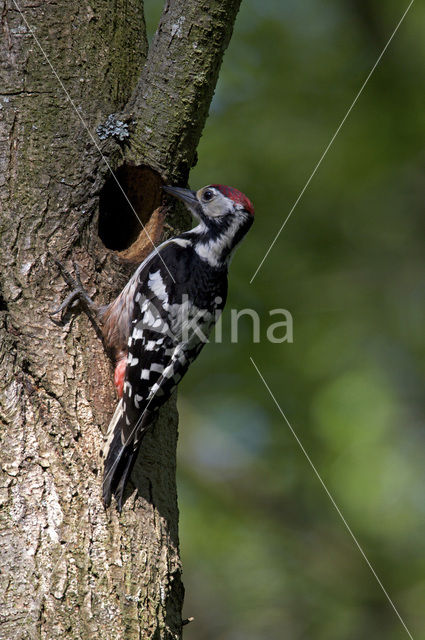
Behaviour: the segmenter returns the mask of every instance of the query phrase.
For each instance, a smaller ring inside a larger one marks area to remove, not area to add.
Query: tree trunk
[[[148,53],[142,3],[138,0],[49,1],[7,0],[2,3],[0,57],[2,77],[0,91],[0,221],[1,239],[0,272],[1,454],[1,639],[181,638],[183,589],[178,544],[178,515],[175,479],[177,419],[175,399],[164,408],[154,431],[146,436],[121,517],[112,506],[106,513],[101,502],[102,461],[100,455],[104,433],[116,403],[112,365],[88,316],[68,314],[64,323],[53,323],[48,314],[68,292],[53,259],[60,258],[71,270],[73,258],[80,264],[83,282],[98,303],[107,303],[119,292],[135,265],[164,234],[187,226],[187,217],[179,208],[170,212],[165,226],[160,187],[163,182],[184,183],[192,166],[225,48],[229,40],[240,0],[177,0],[166,3],[157,34]]]

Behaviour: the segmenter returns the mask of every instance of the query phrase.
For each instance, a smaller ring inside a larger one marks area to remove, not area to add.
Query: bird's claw
[[[81,281],[79,266],[76,262],[72,262],[75,274],[75,278],[71,275],[61,262],[56,259],[53,260],[58,267],[62,276],[67,284],[72,290],[71,292],[57,309],[50,312],[49,315],[52,319],[56,314],[61,314],[61,321],[65,313],[78,301],[83,305],[88,312],[97,312],[97,307],[86,291]]]

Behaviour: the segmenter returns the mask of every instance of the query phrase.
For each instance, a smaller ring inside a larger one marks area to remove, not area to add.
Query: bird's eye
[[[202,196],[204,201],[209,201],[213,198],[214,194],[213,191],[207,189],[203,194],[203,196]]]

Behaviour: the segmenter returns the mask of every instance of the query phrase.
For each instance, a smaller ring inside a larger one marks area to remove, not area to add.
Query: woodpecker
[[[122,510],[124,491],[139,450],[142,439],[148,429],[154,425],[160,408],[170,396],[207,341],[209,333],[223,310],[227,295],[227,278],[229,262],[235,249],[253,223],[254,211],[251,201],[237,189],[222,185],[212,184],[197,191],[169,186],[162,187],[166,193],[182,201],[199,223],[196,227],[162,243],[142,262],[118,297],[102,311],[103,331],[106,345],[114,354],[116,364],[114,378],[119,400],[106,434],[104,451],[103,503],[108,508],[114,493],[118,510]]]

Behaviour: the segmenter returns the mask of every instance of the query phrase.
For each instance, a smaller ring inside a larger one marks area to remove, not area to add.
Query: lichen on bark
[[[101,448],[104,431],[115,403],[111,365],[87,316],[69,316],[64,326],[52,323],[48,315],[67,291],[51,257],[79,262],[85,286],[99,303],[107,303],[122,288],[139,253],[129,247],[125,255],[106,249],[98,235],[99,197],[110,174],[106,162],[114,171],[124,165],[149,168],[163,181],[186,182],[240,0],[206,1],[194,0],[166,2],[156,37],[148,53],[142,3],[138,0],[47,1],[38,4],[3,0],[1,10],[0,73],[0,230],[1,234],[0,307],[0,422],[1,434],[0,541],[3,563],[0,578],[0,638],[86,639],[181,638],[183,592],[178,544],[178,515],[175,478],[177,419],[175,397],[163,410],[155,430],[147,436],[133,476],[134,488],[120,518],[113,508],[105,512],[101,503]],[[124,122],[131,122],[128,140],[97,139],[96,128],[114,113]],[[163,218],[157,211],[151,222],[157,241]],[[188,222],[177,210],[170,220],[182,229]],[[65,87],[78,112],[72,107],[57,77]]]

